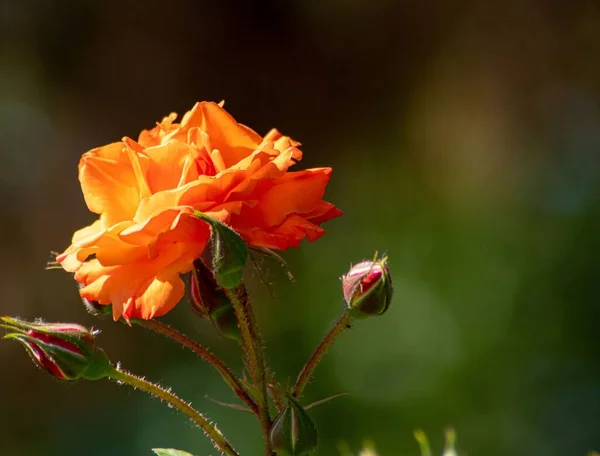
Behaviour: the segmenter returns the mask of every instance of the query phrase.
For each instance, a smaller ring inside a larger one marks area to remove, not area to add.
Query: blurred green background
[[[0,314],[73,321],[103,329],[99,341],[114,361],[173,388],[219,424],[243,455],[262,455],[259,428],[249,415],[220,407],[206,399],[233,400],[215,372],[176,346],[141,329],[93,319],[81,307],[72,278],[62,271],[43,271],[50,250],[64,250],[74,230],[91,222],[76,179],[79,156],[91,148],[137,134],[173,110],[182,114],[200,100],[226,100],[226,107],[237,119],[264,134],[273,126],[303,143],[304,160],[298,167],[331,166],[335,169],[326,196],[346,213],[326,225],[327,234],[317,242],[283,254],[298,279],[292,285],[277,264],[266,263],[276,296],[273,300],[255,278],[251,284],[270,362],[282,380],[294,377],[342,307],[340,277],[350,265],[378,251],[388,253],[397,294],[386,316],[357,323],[334,347],[306,391],[308,401],[345,391],[351,394],[311,411],[321,433],[318,455],[333,456],[340,440],[357,449],[365,437],[374,440],[382,456],[418,455],[412,432],[422,426],[440,449],[444,427],[456,426],[462,448],[472,455],[581,455],[600,446],[600,365],[598,281],[600,277],[600,5],[597,1],[355,0],[171,1],[1,0],[0,5]],[[0,343],[0,447],[2,455],[149,455],[151,447],[180,447],[201,456],[216,454],[202,434],[158,401],[106,381],[64,385],[37,371],[17,343]],[[240,351],[182,304],[167,318],[240,369]]]

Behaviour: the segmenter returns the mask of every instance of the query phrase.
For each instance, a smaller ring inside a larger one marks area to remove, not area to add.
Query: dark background
[[[204,397],[234,401],[215,372],[175,346],[138,328],[92,319],[80,305],[74,283],[66,272],[43,270],[50,250],[64,250],[73,231],[94,219],[85,206],[76,177],[79,156],[91,148],[137,134],[173,110],[182,114],[200,100],[226,100],[226,107],[236,118],[264,135],[272,126],[302,142],[305,158],[299,167],[332,166],[334,171],[327,195],[346,215],[326,224],[327,234],[316,243],[283,253],[299,281],[291,285],[278,265],[267,263],[276,296],[273,300],[253,278],[252,285],[269,361],[282,379],[293,378],[342,307],[339,278],[350,265],[378,251],[388,253],[397,294],[386,316],[357,323],[333,348],[306,392],[308,401],[345,391],[351,394],[311,411],[321,433],[318,455],[333,456],[341,440],[357,450],[365,438],[374,440],[382,456],[417,455],[412,430],[424,427],[438,449],[447,424],[457,428],[461,447],[471,455],[581,455],[600,446],[600,363],[598,286],[600,245],[600,4],[596,1],[377,1],[373,0],[167,1],[1,0],[0,9],[0,313],[52,321],[74,321],[103,329],[98,341],[116,362],[173,388],[219,424],[243,455],[261,455],[259,426],[246,414],[217,406]],[[149,455],[152,447],[179,447],[199,455],[216,454],[202,434],[158,401],[106,381],[61,384],[37,371],[17,344],[1,342],[0,441],[2,455]],[[235,344],[221,340],[183,304],[167,317],[239,369],[241,355]]]

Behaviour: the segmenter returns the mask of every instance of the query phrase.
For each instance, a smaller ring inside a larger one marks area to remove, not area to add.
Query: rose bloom
[[[114,319],[151,318],[163,315],[172,309],[184,295],[185,287],[180,275],[191,270],[193,261],[201,255],[210,237],[209,225],[194,216],[194,209],[227,224],[240,234],[249,245],[281,250],[298,246],[302,239],[315,240],[325,233],[320,223],[342,214],[336,207],[322,199],[332,168],[317,168],[294,172],[286,171],[302,157],[298,143],[272,129],[263,139],[251,129],[238,123],[217,103],[201,102],[185,115],[180,123],[175,123],[176,114],[172,113],[153,129],[142,131],[137,141],[130,138],[91,150],[83,155],[79,164],[79,178],[88,209],[99,215],[99,220],[73,234],[72,245],[56,258],[64,269],[75,274],[82,298],[112,305]]]

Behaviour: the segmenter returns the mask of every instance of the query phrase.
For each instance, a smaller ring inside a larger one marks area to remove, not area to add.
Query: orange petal
[[[290,214],[308,214],[320,203],[331,173],[331,168],[316,168],[298,172],[287,173],[281,179],[276,179],[271,182],[265,181],[260,183],[267,188],[261,196],[257,205],[251,208],[246,206],[239,217],[232,218],[232,224],[234,228],[260,227],[265,228],[280,225]]]
[[[103,224],[101,220],[97,220],[88,226],[76,231],[72,237],[72,242],[73,244],[90,236],[96,236],[99,232],[103,230]]]
[[[285,250],[291,247],[298,247],[302,239],[306,238],[310,241],[314,241],[320,237],[325,233],[324,229],[298,215],[294,214],[288,217],[281,225],[267,229],[239,229],[240,235],[251,245],[258,246],[280,250]]]
[[[179,274],[187,272],[191,269],[193,259],[199,256],[204,246],[181,243],[167,246],[152,261],[142,261],[123,265],[106,267],[101,265],[98,260],[92,260],[84,263],[76,274],[75,279],[84,286],[80,291],[81,297],[97,301],[102,304],[113,304],[113,317],[116,321],[122,314],[126,319],[135,318],[148,319],[165,314],[175,306],[184,295],[184,286]]]
[[[228,168],[242,160],[254,151],[262,143],[262,138],[255,132],[249,128],[236,122],[234,118],[216,103],[208,102],[203,102],[198,105],[197,111],[182,122],[182,126],[187,123],[191,126],[198,126],[207,133],[211,140],[213,149],[217,149],[221,152],[225,167]]]
[[[287,136],[282,135],[278,130],[273,129],[263,138],[263,143],[273,143],[273,147],[279,151],[283,152],[289,149],[293,151],[292,158],[296,161],[300,161],[302,158],[302,152],[298,148],[301,144]]]
[[[79,165],[79,178],[86,203],[90,211],[105,215],[105,223],[109,226],[123,220],[132,219],[139,203],[139,190],[136,177],[127,153],[123,153],[123,143],[114,143],[98,149],[92,150],[83,155]],[[121,157],[125,154],[126,160]]]
[[[124,263],[138,260],[147,256],[147,246],[141,247],[129,244],[123,241],[118,237],[120,232],[130,226],[133,223],[126,221],[112,226],[109,230],[105,229],[81,238],[76,241],[62,254],[57,257],[57,261],[61,264],[64,269],[70,272],[75,272],[90,255],[95,255],[98,260],[105,266]]]
[[[156,127],[149,130],[144,130],[139,134],[138,142],[144,147],[150,147],[160,145],[164,136],[179,126],[173,122],[177,117],[177,113],[172,113],[168,116],[164,117],[161,123],[157,123]]]
[[[184,166],[191,158],[192,162],[198,154],[186,143],[176,140],[172,140],[168,142],[169,143],[145,149],[145,154],[150,158],[150,162],[146,177],[152,193],[175,188],[198,176],[189,176],[184,182],[180,183]]]

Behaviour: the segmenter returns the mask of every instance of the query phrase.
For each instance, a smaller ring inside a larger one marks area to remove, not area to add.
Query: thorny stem
[[[230,456],[239,456],[239,455],[214,424],[210,423],[203,415],[170,391],[158,385],[136,376],[126,371],[116,368],[107,376],[115,381],[124,383],[134,388],[141,390],[166,402],[179,411],[184,414],[192,421],[198,425],[213,442],[215,446],[223,455]]]
[[[299,399],[302,395],[304,389],[312,377],[316,367],[337,338],[351,322],[352,318],[348,312],[346,312],[338,319],[328,333],[324,337],[298,375],[295,385],[292,391],[292,396]]]
[[[132,322],[142,327],[149,329],[170,339],[187,348],[214,367],[226,383],[244,403],[246,403],[253,413],[259,415],[258,407],[229,368],[218,358],[207,349],[195,341],[168,325],[157,320],[148,320],[134,319]]]
[[[259,418],[266,448],[266,456],[270,456],[274,455],[271,444],[270,438],[271,418],[269,412],[269,408],[267,392],[267,384],[266,367],[264,361],[262,350],[262,342],[245,287],[241,285],[232,290],[224,289],[233,306],[241,332],[242,338],[242,345],[247,358],[250,374],[254,384],[258,390],[258,401]]]
[[[267,387],[268,388],[268,392],[273,400],[277,409],[278,412],[280,412],[284,409],[285,405],[283,401],[279,390],[280,388],[279,384],[274,384],[270,382],[268,382]]]

